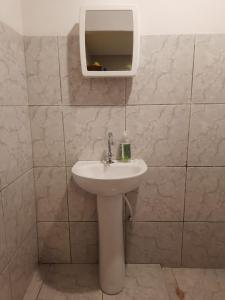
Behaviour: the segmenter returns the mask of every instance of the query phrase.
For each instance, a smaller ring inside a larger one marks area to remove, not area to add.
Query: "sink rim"
[[[119,181],[130,179],[134,179],[145,174],[146,173],[148,169],[147,165],[143,159],[133,159],[128,162],[124,162],[117,160],[112,160],[115,162],[111,165],[105,167],[117,166],[116,165],[116,164],[120,164],[124,166],[131,164],[136,165],[140,165],[140,171],[134,174],[124,176],[115,178],[103,178],[105,177],[100,178],[92,176],[85,176],[78,173],[76,169],[80,166],[85,165],[89,165],[100,164],[104,165],[105,164],[101,161],[77,161],[73,166],[71,171],[74,176],[77,176],[84,179],[98,181],[103,181],[107,182],[112,181],[116,181],[121,180]]]

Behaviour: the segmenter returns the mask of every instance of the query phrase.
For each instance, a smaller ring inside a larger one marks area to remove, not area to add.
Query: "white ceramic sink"
[[[139,186],[143,176],[147,170],[146,163],[140,159],[125,162],[127,163],[116,161],[112,164],[108,165],[102,162],[98,161],[82,161],[78,162],[73,166],[72,171],[75,180],[77,184],[88,192],[104,196],[110,196],[127,193],[128,192],[135,189]]]
[[[99,233],[99,254],[100,284],[103,291],[108,294],[117,294],[124,288],[125,269],[123,223],[123,194],[135,189],[139,186],[147,170],[147,166],[143,160],[138,159],[125,163],[117,161],[111,164],[105,164],[99,161],[81,161],[76,163],[72,169],[73,178],[78,185],[85,190],[91,193],[97,194],[98,223]]]

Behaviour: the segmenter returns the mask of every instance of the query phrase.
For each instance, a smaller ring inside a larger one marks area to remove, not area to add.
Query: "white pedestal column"
[[[123,229],[123,202],[122,195],[117,196],[109,197],[98,196],[97,202],[98,210],[99,234],[99,260],[100,284],[103,291],[107,294],[117,294],[123,289],[125,276],[124,246]]]

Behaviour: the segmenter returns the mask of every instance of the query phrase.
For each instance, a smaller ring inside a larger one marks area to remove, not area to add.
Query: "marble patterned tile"
[[[80,188],[75,182],[72,176],[71,169],[71,167],[68,167],[67,170],[68,197],[69,211],[69,220],[72,221],[96,221],[97,219],[97,210],[96,195],[91,194]]]
[[[46,281],[43,286],[37,300],[47,300],[51,299],[64,300],[102,300],[102,293],[99,288],[98,283],[98,265],[90,265],[84,264],[80,265],[66,264],[68,265],[59,264],[57,265],[52,265]]]
[[[34,194],[33,173],[31,169],[30,171],[25,174],[2,191],[3,210],[5,225],[6,237],[7,251],[10,258],[13,255],[21,245],[28,233],[36,222],[36,212]]]
[[[29,103],[33,105],[56,105],[61,103],[60,79],[59,68],[57,37],[24,37],[25,48],[25,52],[27,72],[28,89],[29,99]]]
[[[98,259],[98,234],[97,223],[95,222],[70,222],[71,244],[71,248],[72,262],[75,263],[97,263]]]
[[[0,194],[0,274],[4,268],[7,264],[9,257],[8,259],[8,254],[6,244],[5,226],[4,221],[3,210],[2,206],[1,191]]]
[[[182,166],[186,165],[187,155],[188,132],[189,112],[189,105],[156,105],[152,106],[127,106],[126,126],[128,133],[129,139],[132,145],[132,154],[133,158],[141,158],[145,160],[148,165],[161,166]]]
[[[14,180],[21,175],[26,171],[32,168],[32,152],[31,141],[30,126],[28,108],[20,106],[14,107],[7,107],[5,106],[0,108],[0,145],[1,143],[0,152],[0,184],[2,188]]]
[[[167,266],[179,266],[181,262],[181,254],[182,232],[182,222],[140,222],[134,223],[128,222],[126,225],[126,258],[128,263],[144,263],[159,264]]]
[[[193,168],[188,168],[187,185],[185,207],[185,220],[190,221],[225,221],[225,168],[221,167],[191,167]]]
[[[139,189],[132,192],[127,195],[131,203],[133,209],[135,221],[183,221],[184,199],[186,170],[187,168],[177,167],[149,167],[146,175],[144,180]]]
[[[225,299],[225,288],[224,284],[225,276],[225,270],[207,269],[186,269],[182,268],[178,269],[171,269],[165,268],[163,270],[164,276],[169,294],[171,300],[177,300],[181,299],[190,300],[220,300]],[[181,298],[182,294],[185,298]],[[180,293],[180,298],[178,296]]]
[[[225,34],[212,34],[210,35],[198,35],[196,39],[194,71],[193,86],[192,102],[211,103],[225,103],[225,86],[224,82],[225,78]]]
[[[192,71],[193,65],[194,43],[194,36],[185,35],[173,36],[146,36],[142,37],[141,42],[140,66],[136,77],[128,81],[127,90],[127,102],[130,104],[160,104],[183,103],[190,102],[191,92]]]
[[[10,264],[9,267],[10,278],[12,294],[12,300],[19,300],[23,299],[23,297],[31,281],[34,271],[37,266],[37,239],[36,226],[34,226],[29,233],[24,242],[22,246],[17,252]]]
[[[0,105],[25,105],[28,103],[25,62],[24,51],[23,37],[10,28],[6,25],[0,22]]]
[[[70,256],[69,233],[69,226],[68,222],[38,222],[38,238],[39,258],[39,262],[44,263],[70,263]]]
[[[46,106],[40,106],[36,107],[30,107],[31,117],[31,126],[32,134],[33,152],[34,166],[64,166],[65,164],[64,136],[63,130],[62,113],[60,107]]]
[[[224,154],[225,148],[225,105],[221,104],[215,105],[209,105],[192,105],[190,132],[189,142],[188,163],[189,166],[225,166],[225,158]]]
[[[0,299],[3,300],[12,300],[11,293],[10,284],[10,280],[8,268],[1,273],[0,274]]]
[[[23,300],[37,300],[37,298],[44,283],[45,281],[46,283],[48,273],[50,268],[50,265],[46,264],[41,264],[43,265],[39,265],[35,271],[34,271],[30,285],[29,285],[23,298]]]
[[[67,191],[66,176],[66,167],[38,167],[34,168],[35,188],[36,199],[37,207],[37,221],[68,221]]]
[[[125,105],[125,78],[85,78],[81,73],[81,69],[79,47],[79,36],[71,35],[68,37],[59,37],[59,50],[60,68],[62,88],[62,95],[63,103],[67,105]]]
[[[158,265],[145,265],[141,264],[141,265],[136,264],[134,265],[126,265],[126,271],[125,286],[123,290],[120,294],[116,295],[109,295],[103,294],[103,300],[146,300],[169,300],[168,294],[166,288],[161,267]]]
[[[125,109],[122,107],[68,107],[64,109],[64,118],[66,153],[67,165],[71,166],[78,160],[101,160],[106,157],[107,145],[108,132],[112,132],[114,136],[113,156],[115,158],[118,152],[120,140],[123,134],[125,127]]]
[[[225,223],[218,223],[196,222],[185,222],[184,224],[183,243],[182,264],[186,267],[221,268],[225,268]]]

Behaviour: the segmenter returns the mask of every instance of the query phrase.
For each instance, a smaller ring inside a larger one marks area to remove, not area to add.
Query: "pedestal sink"
[[[90,193],[97,194],[97,200],[99,231],[99,244],[100,284],[103,291],[108,294],[117,294],[122,290],[124,285],[125,271],[124,246],[123,231],[123,194],[124,194],[137,188],[140,184],[147,169],[145,162],[140,159],[138,159],[125,163],[117,161],[111,164],[105,164],[99,161],[79,161],[73,166],[72,171],[74,179],[79,186]]]

